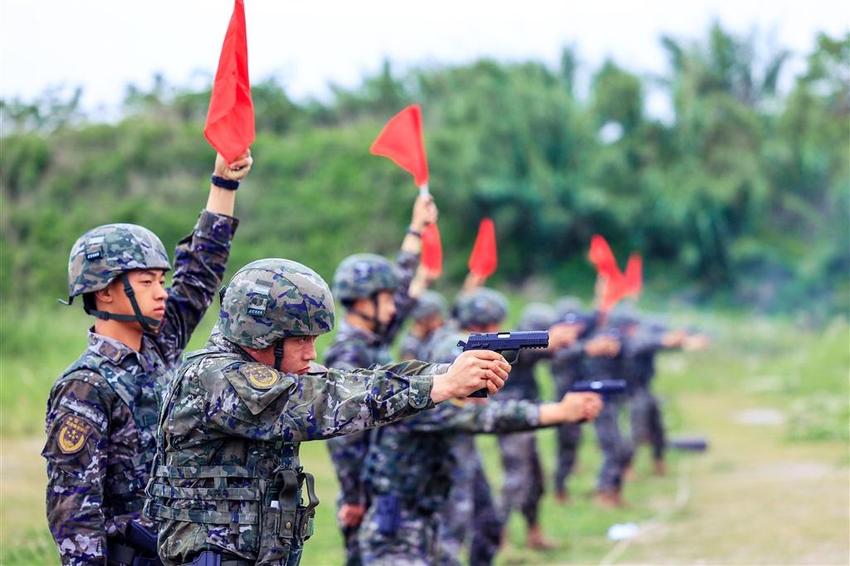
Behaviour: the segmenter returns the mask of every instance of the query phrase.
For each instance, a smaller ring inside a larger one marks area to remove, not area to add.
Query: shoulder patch
[[[73,415],[69,415],[64,418],[58,431],[56,441],[62,454],[73,454],[79,452],[85,444],[88,437],[92,431],[92,427],[84,420]]]
[[[246,364],[238,370],[247,379],[251,386],[257,389],[265,390],[269,389],[275,385],[279,378],[279,373],[270,367],[258,364]]]

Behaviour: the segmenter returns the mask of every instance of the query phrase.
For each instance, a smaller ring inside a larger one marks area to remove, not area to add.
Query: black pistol
[[[513,364],[517,361],[520,349],[540,349],[547,348],[549,343],[549,331],[518,331],[516,332],[480,333],[472,333],[466,341],[459,341],[457,345],[465,351],[474,350],[488,350],[503,353],[510,351],[517,352],[509,363]],[[469,395],[472,397],[486,398],[488,392],[485,387]]]

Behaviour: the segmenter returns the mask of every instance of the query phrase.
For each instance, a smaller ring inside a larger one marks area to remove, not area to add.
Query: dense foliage
[[[415,191],[408,177],[386,161],[369,155],[368,146],[386,119],[412,101],[423,104],[432,189],[439,203],[449,279],[461,278],[480,216],[494,217],[500,242],[500,282],[519,285],[531,276],[550,280],[558,290],[590,294],[592,273],[584,257],[592,233],[605,233],[622,259],[632,249],[644,253],[648,278],[656,291],[682,293],[693,299],[713,297],[767,308],[848,309],[850,174],[848,167],[850,106],[850,34],[838,39],[822,36],[788,92],[776,89],[788,53],[763,51],[754,37],[736,37],[715,25],[701,42],[661,39],[671,61],[664,77],[640,77],[610,60],[594,72],[588,97],[575,95],[576,57],[565,49],[558,70],[535,62],[502,63],[484,59],[464,66],[417,68],[398,77],[389,65],[353,90],[335,88],[329,101],[294,102],[272,79],[253,85],[258,137],[253,149],[257,165],[239,196],[240,227],[231,268],[263,255],[300,259],[328,277],[341,257],[360,250],[391,254],[399,243]],[[69,99],[47,96],[34,102],[2,101],[2,233],[0,298],[62,296],[68,250],[75,237],[96,224],[121,221],[141,223],[156,231],[170,247],[186,232],[203,202],[213,156],[201,133],[209,92],[188,91],[158,82],[150,91],[128,88],[122,120],[105,124],[79,111],[79,92]],[[649,81],[666,89],[674,115],[661,122],[644,111]]]

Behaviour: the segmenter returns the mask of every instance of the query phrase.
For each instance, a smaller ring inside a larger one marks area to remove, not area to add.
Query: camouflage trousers
[[[630,399],[630,414],[631,420],[632,442],[635,449],[641,444],[648,443],[651,447],[654,460],[663,460],[665,452],[666,436],[659,399],[647,388],[642,387],[635,390]]]
[[[402,503],[392,517],[382,516],[377,505],[370,506],[359,529],[359,544],[361,561],[364,565],[385,566],[431,566],[435,564],[460,564],[451,557],[445,561],[439,559],[437,543],[437,515],[424,513]]]
[[[494,502],[490,486],[472,437],[468,437],[468,441],[452,447],[457,463],[448,500],[438,514],[439,519],[438,540],[440,563],[449,564],[445,558],[450,556],[459,561],[465,541],[469,543],[469,563],[474,566],[491,564],[501,542],[502,522]]]
[[[633,451],[631,443],[621,432],[619,421],[620,414],[624,403],[623,399],[610,398],[605,401],[604,407],[594,422],[599,446],[603,454],[603,463],[598,475],[597,484],[597,489],[601,491],[617,490],[621,488],[623,472],[631,460]]]
[[[354,527],[340,525],[339,526],[343,536],[343,541],[345,548],[346,557],[345,564],[347,566],[359,566],[363,563],[360,556],[359,539],[359,525]]]
[[[523,515],[528,525],[537,524],[539,515],[539,507],[544,491],[543,471],[538,452],[535,431],[509,434],[499,435],[498,440],[501,451],[502,463],[505,471],[502,489],[502,520],[505,524],[513,510],[519,510]]]
[[[558,426],[556,430],[557,436],[557,444],[556,467],[554,478],[554,482],[555,490],[560,493],[564,492],[566,488],[566,484],[574,469],[582,437],[582,425],[575,423],[565,423]]]

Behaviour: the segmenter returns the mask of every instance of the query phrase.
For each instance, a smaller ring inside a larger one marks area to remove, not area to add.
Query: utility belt
[[[156,532],[132,521],[127,526],[124,536],[110,536],[107,540],[107,566],[163,566],[157,555],[157,536]]]

